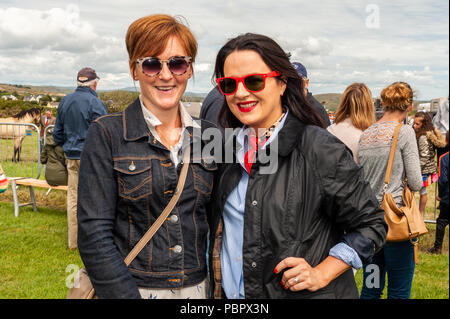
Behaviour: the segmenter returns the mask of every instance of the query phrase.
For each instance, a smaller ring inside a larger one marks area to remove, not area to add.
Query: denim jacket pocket
[[[192,169],[194,177],[194,189],[198,192],[209,195],[212,191],[215,171],[217,170],[217,164],[214,162],[209,162],[202,160],[200,163],[192,165]]]
[[[152,179],[151,160],[138,160],[124,159],[114,160],[114,169],[117,174],[119,196],[125,199],[133,200],[137,200],[149,195],[152,193]]]

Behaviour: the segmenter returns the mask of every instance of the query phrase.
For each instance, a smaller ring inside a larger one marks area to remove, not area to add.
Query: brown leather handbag
[[[381,207],[385,212],[385,220],[388,225],[388,231],[386,241],[391,242],[399,242],[409,240],[414,246],[416,263],[417,259],[418,237],[426,234],[428,230],[418,207],[413,193],[408,187],[406,177],[404,183],[404,188],[402,196],[403,202],[405,206],[399,207],[397,206],[391,193],[387,193],[387,189],[390,179],[392,171],[399,132],[402,124],[399,124],[395,129],[389,156],[388,165],[386,171],[384,183],[383,197]]]
[[[190,156],[190,146],[189,144],[184,153],[183,164],[178,183],[174,195],[158,218],[130,252],[124,260],[127,267],[129,266],[134,259],[151,239],[164,222],[177,203],[183,190],[187,175]],[[67,295],[67,299],[93,299],[97,298],[91,281],[85,268],[83,268],[77,273],[76,277],[78,281],[76,287],[72,287]]]

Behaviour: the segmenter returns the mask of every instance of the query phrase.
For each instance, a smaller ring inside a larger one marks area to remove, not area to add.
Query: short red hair
[[[157,14],[140,18],[132,23],[129,27],[126,36],[126,45],[129,57],[129,61],[130,69],[134,72],[137,59],[146,56],[157,56],[163,52],[171,36],[175,36],[179,39],[185,50],[188,56],[189,55],[194,63],[197,52],[197,41],[188,27],[180,22],[180,17],[174,17],[162,14]]]

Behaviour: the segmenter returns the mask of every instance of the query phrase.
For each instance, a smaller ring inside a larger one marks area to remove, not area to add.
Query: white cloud
[[[346,1],[325,0],[318,2],[295,0],[260,0],[256,1],[232,0],[219,2],[206,0],[179,1],[171,0],[118,0],[114,1],[98,0],[79,0],[68,5],[53,1],[9,0],[6,4],[2,3],[0,10],[0,83],[74,85],[75,74],[81,67],[90,66],[96,69],[101,78],[99,89],[109,89],[129,87],[132,82],[129,76],[128,58],[124,43],[125,34],[130,23],[140,17],[155,13],[164,13],[184,16],[197,39],[199,47],[195,65],[196,76],[189,84],[188,91],[205,92],[212,88],[211,80],[217,52],[227,39],[246,32],[254,32],[267,35],[275,39],[284,49],[292,54],[292,60],[301,61],[307,68],[311,80],[310,85],[312,93],[342,92],[352,81],[364,82],[374,91],[395,80],[405,80],[418,89],[423,97],[448,96],[449,19],[448,15],[449,1],[416,0],[412,2],[404,0],[390,1],[386,0]],[[368,28],[367,19],[370,12],[366,11],[369,4],[375,4],[379,10],[379,28]]]
[[[0,48],[14,48],[27,47],[33,49],[37,49],[50,48],[56,51],[85,52],[90,50],[93,42],[97,36],[94,31],[92,25],[86,21],[80,20],[80,12],[78,6],[74,5],[69,5],[64,8],[54,8],[45,11],[33,9],[23,9],[14,7],[5,9],[0,9],[0,32],[2,35],[0,43]]]

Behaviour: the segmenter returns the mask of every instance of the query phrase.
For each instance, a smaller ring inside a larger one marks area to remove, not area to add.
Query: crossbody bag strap
[[[183,190],[187,175],[190,157],[190,143],[184,152],[183,165],[180,175],[176,190],[173,196],[168,204],[158,218],[140,240],[134,247],[127,256],[124,261],[127,266],[129,265],[145,246],[150,240],[157,231],[162,225],[177,203],[180,197]]]
[[[383,196],[386,191],[391,177],[394,161],[399,132],[403,124],[401,123],[396,126],[392,140],[392,142],[390,150],[388,163],[385,175],[384,183]]]

